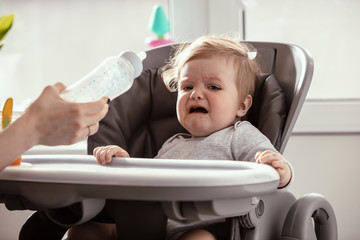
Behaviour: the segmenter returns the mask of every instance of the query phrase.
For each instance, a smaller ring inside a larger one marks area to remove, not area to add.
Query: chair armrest
[[[314,239],[321,240],[337,240],[337,227],[336,218],[333,209],[327,199],[323,196],[319,194],[312,193],[304,196],[298,199],[294,204],[289,211],[284,224],[280,240],[293,240],[297,239],[306,240]],[[315,228],[315,232],[314,234],[313,222],[314,220]]]

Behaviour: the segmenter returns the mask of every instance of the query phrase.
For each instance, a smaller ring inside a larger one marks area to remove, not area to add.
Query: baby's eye
[[[222,89],[218,86],[214,85],[210,85],[208,88],[211,90],[220,90]]]
[[[187,86],[183,86],[181,89],[185,91],[192,90],[193,88],[193,87],[189,85]]]

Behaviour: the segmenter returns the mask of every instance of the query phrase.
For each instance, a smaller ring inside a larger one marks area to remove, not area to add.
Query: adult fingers
[[[88,117],[87,122],[88,120],[89,124],[97,123],[98,122],[105,117],[109,109],[109,107],[106,103],[101,110],[100,112],[99,110],[99,112],[89,116]]]
[[[103,118],[104,118],[108,111],[109,107],[104,101],[98,102],[94,102],[95,107],[93,109],[89,110],[89,108],[84,109],[85,116],[84,119],[86,125],[93,125],[97,123]],[[98,126],[98,125],[95,126],[91,129],[93,130],[94,128],[94,132],[91,133],[93,133],[97,132]],[[90,105],[86,105],[86,107],[92,106]]]
[[[69,144],[73,144],[80,141],[85,139],[90,136],[95,134],[98,130],[99,128],[99,124],[97,121],[96,123],[89,126],[82,127],[81,129],[75,131],[78,132],[78,133],[76,137],[70,135],[70,139],[71,137]],[[74,130],[73,132],[75,132]]]
[[[87,131],[85,132],[87,132],[87,136],[89,136],[93,135],[98,131],[99,127],[99,122],[95,122],[97,123],[90,125],[86,127]]]
[[[66,87],[63,83],[59,82],[57,82],[57,83],[53,85],[53,87],[58,94],[62,92],[62,91],[66,89]]]
[[[84,109],[84,113],[87,114],[94,114],[99,112],[103,110],[104,106],[108,104],[109,98],[107,97],[103,97],[99,99],[99,100],[91,102],[79,103],[77,104],[80,104],[82,109]]]

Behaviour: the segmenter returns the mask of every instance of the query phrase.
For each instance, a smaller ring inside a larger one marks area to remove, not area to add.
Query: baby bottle
[[[139,55],[131,51],[124,51],[118,56],[113,56],[106,59],[90,73],[72,85],[65,89],[61,96],[65,100],[73,102],[88,102],[97,100],[103,96],[107,96],[112,100],[123,93],[130,89],[135,78],[141,74],[143,68],[142,61],[145,57],[145,52],[138,53]]]

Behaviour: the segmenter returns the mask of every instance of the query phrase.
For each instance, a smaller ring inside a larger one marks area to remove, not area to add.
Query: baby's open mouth
[[[208,113],[208,112],[205,108],[201,107],[193,107],[191,108],[190,109],[190,113]]]

